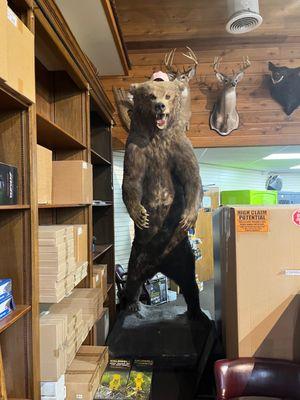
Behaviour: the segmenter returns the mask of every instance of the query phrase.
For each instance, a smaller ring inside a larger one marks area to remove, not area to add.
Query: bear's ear
[[[270,71],[274,71],[272,70],[276,69],[276,66],[270,61],[269,60],[268,66]]]

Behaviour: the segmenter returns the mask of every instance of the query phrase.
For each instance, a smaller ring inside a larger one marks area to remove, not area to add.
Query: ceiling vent
[[[263,20],[262,16],[259,13],[259,4],[258,0],[227,0],[228,21],[226,27],[227,32],[234,34],[241,34],[249,32],[259,27]]]

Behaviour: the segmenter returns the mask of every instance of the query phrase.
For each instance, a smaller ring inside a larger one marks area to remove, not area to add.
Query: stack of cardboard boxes
[[[69,367],[66,374],[66,384],[67,400],[79,399],[92,400],[99,386],[103,374],[108,363],[108,348],[99,346],[82,346],[79,350],[74,360]]]
[[[58,304],[53,304],[47,311],[42,314],[40,319],[41,351],[41,381],[47,381],[56,382],[65,371],[74,358],[76,353],[86,338],[89,331],[102,314],[103,308],[103,298],[101,289],[75,289],[73,293]]]
[[[73,290],[75,282],[74,279],[74,272],[76,268],[74,249],[74,234],[72,226],[62,225],[52,225],[48,226],[39,226],[39,249],[40,271],[40,302],[45,303],[56,303],[60,301]]]
[[[39,227],[39,249],[40,271],[40,303],[56,303],[61,301],[65,296],[69,295],[76,285],[87,276],[87,269],[88,265],[87,258],[87,225],[48,225]]]

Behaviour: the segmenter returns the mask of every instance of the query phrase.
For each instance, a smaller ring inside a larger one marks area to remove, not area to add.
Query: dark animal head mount
[[[295,109],[299,107],[300,103],[300,67],[296,68],[289,68],[285,66],[277,66],[270,62],[269,63],[269,69],[271,72],[270,83],[270,90],[272,98],[278,102],[283,108],[284,112],[288,115],[292,114]]]

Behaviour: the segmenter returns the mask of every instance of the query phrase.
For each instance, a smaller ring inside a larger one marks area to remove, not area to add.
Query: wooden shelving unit
[[[113,199],[111,153],[111,135],[110,130],[113,108],[105,94],[95,70],[75,41],[53,0],[9,0],[9,5],[35,35],[35,44],[36,104],[30,105],[23,97],[8,89],[5,84],[0,83],[0,161],[18,167],[18,199],[16,205],[0,205],[0,278],[12,278],[14,299],[17,305],[17,309],[0,322],[0,342],[3,358],[5,381],[9,399],[24,399],[40,400],[39,345],[39,316],[40,312],[39,297],[38,224],[88,224],[89,263],[88,276],[80,283],[80,287],[91,287],[94,261],[108,265],[108,293],[105,305],[109,310],[112,321],[115,315]],[[54,160],[81,160],[94,163],[94,199],[110,202],[104,205],[72,204],[39,205],[37,201],[36,188],[36,147],[37,143],[52,150]],[[93,234],[97,237],[96,254],[92,253]],[[94,344],[95,335],[90,334],[87,344]]]
[[[40,209],[51,209],[68,208],[76,208],[87,207],[90,205],[86,204],[57,204],[59,205],[53,204],[39,204],[38,207]]]
[[[105,305],[109,308],[111,327],[115,317],[116,304],[115,299],[116,295],[115,290],[115,270],[114,247],[114,219],[113,196],[112,155],[112,146],[110,126],[104,121],[98,109],[97,105],[91,98],[90,109],[91,152],[91,161],[93,165],[94,200],[101,200],[108,203],[101,206],[94,205],[92,208],[93,228],[93,233],[96,243],[93,259],[94,264],[107,264],[108,269],[107,273],[108,277],[108,283],[111,290],[108,291]]]
[[[11,326],[21,318],[25,315],[30,312],[31,308],[31,306],[21,305],[17,305],[15,310],[9,315],[0,321],[0,333],[4,332],[7,329]]]

